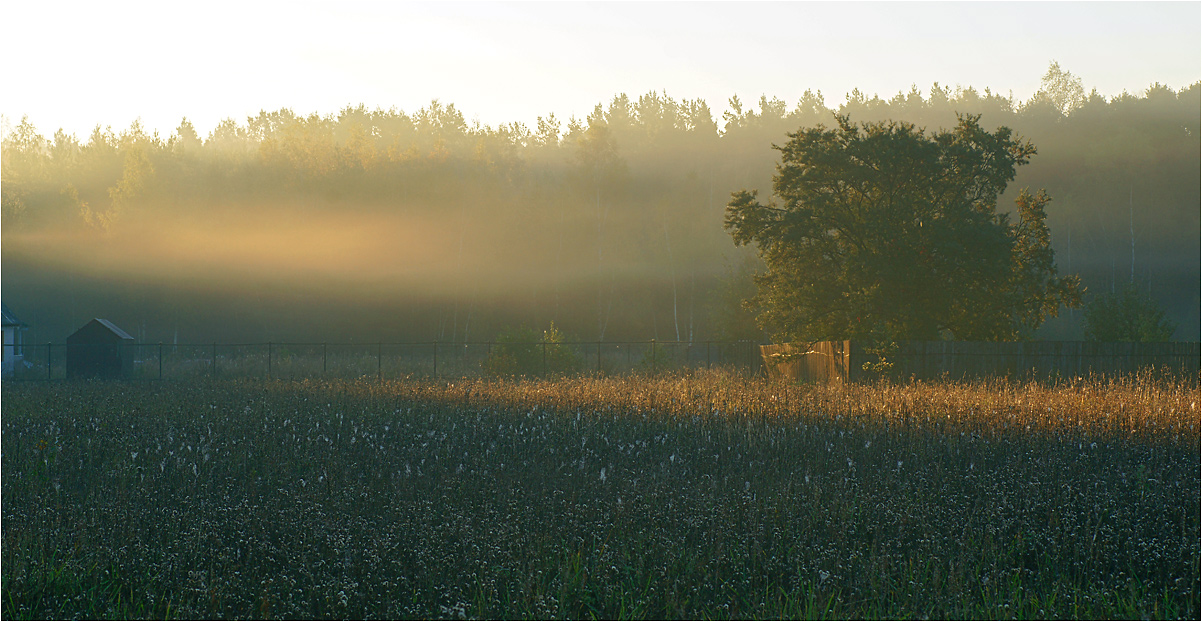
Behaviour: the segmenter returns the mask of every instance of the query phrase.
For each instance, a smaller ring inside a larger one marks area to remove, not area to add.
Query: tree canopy
[[[1080,286],[1076,276],[1057,277],[1046,219],[1047,194],[1022,191],[1016,201],[1017,223],[996,209],[999,197],[1014,178],[1017,167],[1027,163],[1036,149],[1003,126],[991,134],[979,125],[979,116],[965,115],[955,128],[930,134],[906,122],[852,123],[847,116],[838,116],[836,129],[820,126],[788,134],[772,186],[779,203],[760,204],[754,191],[735,192],[727,208],[725,225],[737,245],[755,244],[768,269],[756,277],[758,292],[751,302],[761,326],[777,340],[865,339],[881,342],[905,339],[936,339],[945,334],[964,340],[1011,340],[1024,338],[1061,307],[1080,305]]]

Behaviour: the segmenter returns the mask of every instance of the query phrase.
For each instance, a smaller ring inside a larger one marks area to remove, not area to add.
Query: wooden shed
[[[134,348],[134,338],[107,320],[97,318],[90,321],[66,339],[67,347],[66,373],[68,379],[87,378],[121,378],[130,376],[133,368]]]

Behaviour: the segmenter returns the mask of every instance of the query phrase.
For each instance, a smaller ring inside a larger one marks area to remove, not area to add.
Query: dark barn
[[[66,339],[67,348],[66,374],[68,379],[87,378],[121,378],[130,376],[133,368],[134,349],[131,347],[135,339],[107,320],[97,318],[92,320]]]

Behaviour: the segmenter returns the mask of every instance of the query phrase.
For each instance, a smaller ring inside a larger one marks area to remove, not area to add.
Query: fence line
[[[985,377],[1082,377],[1090,375],[1116,376],[1154,369],[1159,373],[1198,378],[1200,370],[1200,344],[1196,342],[1129,343],[1063,341],[1002,342],[909,341],[898,343],[896,349],[884,355],[891,364],[885,375],[898,379],[980,378]],[[853,382],[875,377],[863,367],[879,358],[862,343],[849,341],[825,341],[812,344],[773,344],[760,347],[769,377],[820,382]]]
[[[320,378],[374,377],[380,379],[413,376],[439,377],[508,376],[542,376],[592,374],[657,373],[673,370],[727,367],[752,376],[762,369],[757,343],[746,341],[642,341],[502,342],[496,341],[446,342],[436,341],[387,342],[215,342],[201,343],[23,344],[19,355],[9,361],[15,349],[5,348],[6,379],[47,381],[87,377],[170,379],[203,377]]]

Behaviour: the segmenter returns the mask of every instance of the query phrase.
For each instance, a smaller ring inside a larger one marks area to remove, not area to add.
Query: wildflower
[[[604,482],[605,480],[606,482],[606,468],[602,467],[600,471],[600,481]]]

